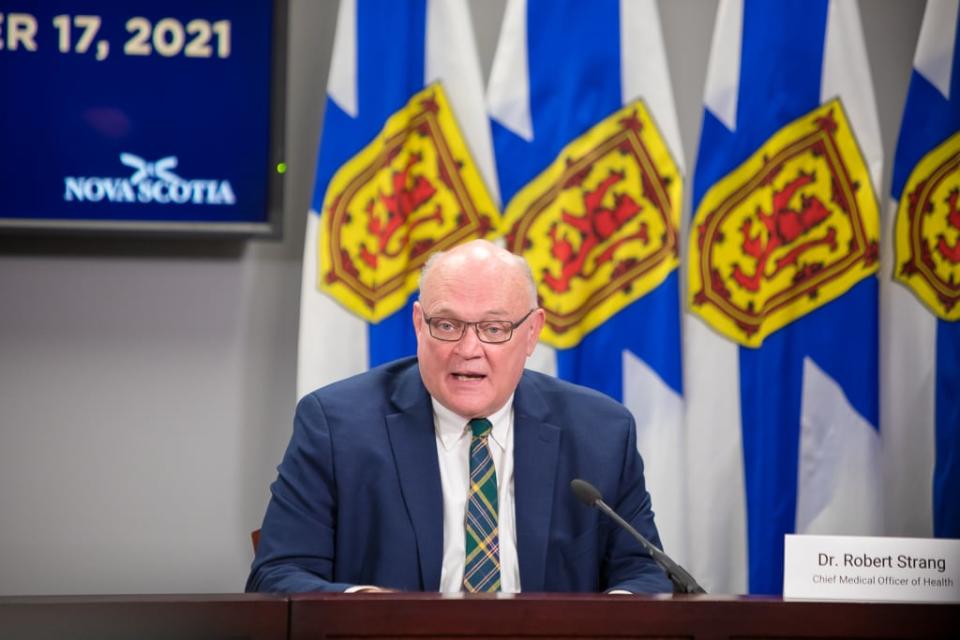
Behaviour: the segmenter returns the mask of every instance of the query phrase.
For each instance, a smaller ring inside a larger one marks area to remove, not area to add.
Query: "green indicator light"
[[[278,174],[285,174],[287,169],[287,164],[284,162],[279,162],[276,166],[276,170]]]

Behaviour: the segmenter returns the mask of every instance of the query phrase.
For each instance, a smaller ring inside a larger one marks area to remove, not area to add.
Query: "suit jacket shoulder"
[[[421,381],[416,357],[409,357],[384,364],[364,372],[317,389],[303,397],[302,402],[312,399],[326,407],[338,409],[345,404],[351,405],[354,410],[367,407],[382,411],[395,401],[399,401],[403,406],[430,398]],[[362,408],[356,401],[359,397],[364,400]]]
[[[517,390],[514,405],[517,413],[557,426],[566,432],[577,434],[583,433],[595,438],[625,438],[627,430],[636,429],[632,415],[621,403],[598,391],[544,374],[525,369]]]

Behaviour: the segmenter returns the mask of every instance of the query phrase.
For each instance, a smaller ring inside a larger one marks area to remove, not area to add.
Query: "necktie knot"
[[[490,432],[492,428],[491,422],[485,418],[477,418],[470,420],[469,425],[474,437],[481,438],[487,436]]]

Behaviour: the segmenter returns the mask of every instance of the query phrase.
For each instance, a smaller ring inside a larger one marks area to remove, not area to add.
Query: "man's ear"
[[[529,332],[527,339],[526,352],[528,357],[532,354],[539,340],[539,337],[545,322],[545,311],[541,308],[537,308],[526,322],[530,323]]]
[[[420,305],[419,301],[415,301],[413,305],[412,318],[413,326],[415,333],[419,336],[421,329],[423,325],[422,321],[423,313],[422,308]]]

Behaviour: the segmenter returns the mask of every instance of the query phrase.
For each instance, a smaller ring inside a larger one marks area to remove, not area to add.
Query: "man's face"
[[[517,386],[527,357],[534,351],[544,319],[543,311],[538,309],[522,324],[514,330],[512,338],[505,343],[489,344],[480,341],[473,326],[468,326],[462,338],[456,342],[445,342],[432,337],[424,317],[440,317],[468,322],[491,320],[519,321],[531,308],[530,296],[524,278],[514,269],[506,269],[500,264],[477,265],[468,260],[452,259],[434,268],[425,282],[421,300],[414,305],[413,318],[417,337],[419,365],[421,376],[430,394],[445,407],[465,418],[487,417],[504,405]]]

